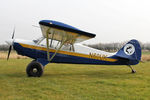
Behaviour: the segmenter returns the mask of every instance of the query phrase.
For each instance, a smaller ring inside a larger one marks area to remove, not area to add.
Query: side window
[[[54,39],[51,44],[51,40],[49,38],[49,47],[53,49],[59,49],[59,48],[61,45],[61,43],[55,40]],[[74,49],[72,45],[68,44],[64,44],[61,48],[60,50],[69,51],[74,51]],[[47,47],[46,40],[47,39],[42,39],[44,40],[40,42],[39,45],[39,46],[46,47]]]
[[[59,41],[53,40],[51,44],[51,40],[49,38],[49,47],[55,49],[59,48],[60,44],[60,43],[57,42]],[[39,45],[39,46],[46,47],[47,47],[46,40],[47,39],[42,39],[44,40],[40,42]]]
[[[41,46],[46,47],[46,39],[45,39],[38,44]]]
[[[61,49],[61,50],[68,51],[72,51],[72,46],[69,44],[65,45],[63,45]]]

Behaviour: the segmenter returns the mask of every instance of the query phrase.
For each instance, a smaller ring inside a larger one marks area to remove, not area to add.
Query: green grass
[[[142,55],[150,55],[150,51],[142,51]]]
[[[30,59],[11,59],[8,61],[0,59],[0,100],[149,100],[150,98],[150,62],[142,63],[132,67],[138,72],[135,74],[131,74],[130,71],[131,71],[128,67],[124,66],[110,66],[94,65],[62,64],[49,64],[45,67],[44,74],[42,77],[38,78],[28,78],[26,75],[26,68],[27,64],[32,60]]]

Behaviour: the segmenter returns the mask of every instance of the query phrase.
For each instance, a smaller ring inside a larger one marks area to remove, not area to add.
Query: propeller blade
[[[10,45],[8,53],[7,60],[8,60],[12,49],[13,43],[10,43]],[[12,39],[14,39],[15,30],[15,26],[14,28],[12,36]],[[9,41],[8,42],[9,44]]]
[[[9,48],[7,59],[8,61],[9,58],[12,47],[11,45]]]
[[[12,40],[14,38],[15,30],[15,28],[14,28],[12,36]]]

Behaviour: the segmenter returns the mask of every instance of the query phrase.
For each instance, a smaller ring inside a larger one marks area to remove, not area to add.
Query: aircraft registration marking
[[[117,59],[107,58],[107,55],[99,54],[95,53],[91,53],[91,51],[89,54],[90,58],[104,61],[108,61],[113,62],[117,61]]]

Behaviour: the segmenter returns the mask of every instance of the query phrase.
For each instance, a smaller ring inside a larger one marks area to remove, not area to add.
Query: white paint
[[[135,48],[134,45],[130,44],[126,44],[124,47],[124,50],[125,54],[130,55],[131,55],[135,52]]]
[[[91,53],[95,53],[100,55],[104,55],[108,57],[113,55],[116,53],[111,53],[99,50],[86,46],[79,43],[75,43],[77,44],[74,44],[75,52],[78,53],[85,54],[89,55]],[[41,44],[43,45],[39,44],[37,44],[32,40],[26,40],[20,39],[16,39],[13,41],[17,43],[28,44],[29,45],[42,47],[46,48],[46,41],[45,43],[44,41],[45,45]],[[64,45],[61,50],[68,51],[68,52],[72,52],[74,51],[69,51],[70,50],[66,48],[70,48],[66,46],[68,45]],[[56,43],[53,43],[53,47],[50,48],[55,49],[54,47],[56,46]],[[38,38],[42,40],[44,39],[42,38]],[[59,47],[60,46],[56,47],[59,48]]]

